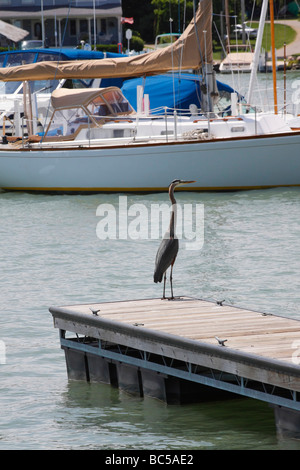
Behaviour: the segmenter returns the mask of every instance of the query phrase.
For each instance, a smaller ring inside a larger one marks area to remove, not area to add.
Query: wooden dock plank
[[[218,305],[213,302],[186,297],[182,297],[172,301],[157,299],[145,299],[134,301],[107,302],[96,304],[77,305],[64,307],[75,312],[93,315],[90,309],[100,309],[98,315],[102,318],[128,325],[136,325],[140,328],[146,328],[154,331],[161,332],[210,344],[217,344],[216,336],[226,340],[225,347],[235,350],[292,363],[296,344],[300,345],[300,321],[296,319],[286,318],[254,311],[229,305]]]

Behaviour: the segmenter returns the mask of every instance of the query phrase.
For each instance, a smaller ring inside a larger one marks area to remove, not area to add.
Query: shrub
[[[131,40],[130,41],[130,47],[131,49],[137,51],[135,52],[139,52],[143,50],[144,46],[145,43],[144,43],[143,39],[137,36],[132,36]],[[126,44],[126,50],[127,48],[127,42]]]
[[[119,52],[117,44],[98,44],[96,45],[97,51],[108,52],[118,53]]]

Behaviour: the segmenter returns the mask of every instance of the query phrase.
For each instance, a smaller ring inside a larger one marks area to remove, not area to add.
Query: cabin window
[[[40,52],[37,55],[37,57],[36,62],[49,61],[55,61],[64,60],[64,58],[62,58],[61,54],[57,53],[59,54],[44,53]]]
[[[81,128],[88,128],[93,124],[90,119],[85,113],[84,109],[76,107],[77,108],[67,108],[59,110],[56,110],[52,118],[50,126],[47,132],[47,136],[51,137],[55,136],[56,137],[63,136],[66,138],[74,138]]]
[[[130,106],[129,103],[124,96],[116,91],[107,91],[109,92],[104,92],[103,95],[104,99],[109,103],[113,110],[115,114],[123,113],[127,113],[132,111]]]
[[[0,94],[12,94],[16,92],[18,88],[21,84],[21,82],[4,82],[0,81]],[[22,90],[23,92],[23,87]]]
[[[30,82],[31,92],[32,93],[50,93],[57,88],[58,84],[59,84],[59,80],[36,80]]]
[[[33,62],[35,57],[35,53],[28,52],[24,53],[14,53],[8,54],[7,59],[5,66],[7,67],[21,65]]]
[[[92,86],[93,80],[94,79],[72,79],[70,88],[76,89],[81,88],[89,88]]]
[[[244,126],[233,126],[235,127],[231,127],[231,132],[244,132],[245,130]]]
[[[111,113],[107,105],[101,97],[102,96],[97,96],[92,102],[91,101],[87,107],[91,115],[96,116],[106,116],[110,114],[112,114]]]
[[[120,138],[124,137],[124,129],[114,129],[113,132],[113,137],[116,138]]]

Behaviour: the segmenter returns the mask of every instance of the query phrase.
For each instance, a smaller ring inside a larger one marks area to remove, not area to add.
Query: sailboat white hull
[[[56,191],[70,192],[127,191],[158,191],[167,187],[173,178],[192,179],[197,181],[189,186],[188,190],[222,190],[260,188],[283,186],[300,186],[300,132],[294,133],[205,141],[174,142],[154,144],[135,144],[119,145],[108,147],[87,148],[41,149],[7,150],[2,145],[0,152],[0,187],[5,190]]]

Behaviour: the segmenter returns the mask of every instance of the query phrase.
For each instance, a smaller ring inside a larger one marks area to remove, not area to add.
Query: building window
[[[35,23],[34,28],[34,34],[36,38],[41,39],[42,39],[42,32],[41,23]]]
[[[106,25],[106,19],[103,19],[102,17],[101,22],[101,33],[106,34],[107,30]]]
[[[35,3],[35,0],[22,0],[22,4],[25,5],[31,5]]]
[[[69,24],[70,26],[70,36],[76,36],[77,33],[76,28],[76,21],[75,19],[71,19]]]
[[[84,33],[88,32],[88,20],[84,19],[82,20],[80,20],[80,33]]]

